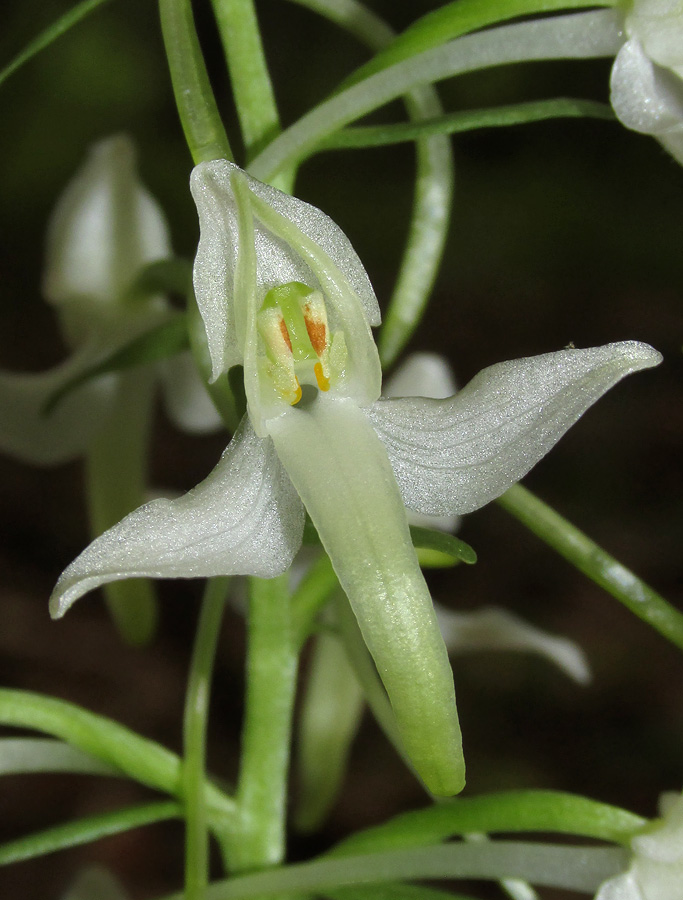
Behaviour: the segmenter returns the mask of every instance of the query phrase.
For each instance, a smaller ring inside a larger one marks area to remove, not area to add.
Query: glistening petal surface
[[[441,401],[416,398],[377,401],[367,412],[386,448],[406,506],[428,515],[467,514],[496,498],[531,469],[592,404],[625,375],[659,364],[662,355],[645,343],[622,342],[584,350],[573,349],[500,363],[483,370],[455,397]]]
[[[630,39],[619,51],[615,59],[610,80],[611,94],[610,99],[616,115],[625,126],[639,132],[658,136],[674,130],[683,130],[683,81],[671,71],[652,62],[637,39]]]
[[[237,211],[230,177],[240,168],[224,159],[198,164],[191,175],[191,190],[198,210],[200,225],[200,239],[194,270],[194,281],[197,300],[206,328],[215,378],[232,365],[242,362],[242,349],[235,331],[234,311],[232,307],[234,275],[239,251]],[[250,191],[295,226],[327,255],[342,273],[359,298],[369,324],[379,325],[379,309],[375,295],[363,266],[348,239],[337,225],[317,208],[258,181],[243,173]],[[300,254],[256,220],[255,225],[255,251],[257,259],[257,289],[264,294],[273,286],[299,280],[313,288],[320,287]]]
[[[272,577],[286,570],[300,545],[304,518],[303,507],[270,442],[257,438],[246,416],[212,474],[178,500],[156,500],[136,510],[93,542],[61,575],[50,601],[51,615],[59,618],[83,594],[105,583],[132,577],[207,577],[219,575],[244,574]]]

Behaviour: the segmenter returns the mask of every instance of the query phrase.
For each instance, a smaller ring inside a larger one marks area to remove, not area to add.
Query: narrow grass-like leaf
[[[56,20],[35,38],[6,66],[0,72],[0,86],[16,71],[92,12],[109,0],[83,0]]]
[[[339,588],[339,583],[328,556],[322,550],[318,559],[311,565],[292,595],[291,600],[291,615],[293,639],[296,646],[301,647],[315,626],[315,619],[319,611],[330,598],[333,592]],[[316,542],[320,546],[317,532],[309,519],[305,527],[305,532],[315,532],[315,537],[310,543]],[[304,537],[304,544],[308,542]]]
[[[363,885],[348,887],[325,891],[323,896],[329,900],[476,900],[469,895],[465,895],[459,892],[455,893],[443,891],[422,885],[393,882],[388,882],[384,884],[368,886]]]
[[[93,379],[111,373],[119,372],[139,365],[143,365],[168,359],[188,349],[190,345],[185,314],[178,313],[162,324],[144,333],[95,364],[84,369],[73,378],[65,382],[46,403],[44,412],[47,417],[60,402],[74,390]]]
[[[448,801],[398,816],[383,824],[351,836],[333,849],[332,856],[400,849],[430,844],[470,833],[503,833],[534,832],[565,833],[627,844],[631,836],[647,824],[647,820],[630,812],[580,796],[556,791],[532,791],[528,790],[497,793],[471,798]]]
[[[36,833],[0,846],[0,866],[24,860],[32,859],[57,851],[93,842],[101,838],[124,832],[141,826],[175,818],[182,818],[182,808],[179,803],[172,801],[163,801],[128,808],[111,813],[95,815]]]
[[[571,563],[619,601],[631,611],[683,651],[683,614],[659,594],[567,520],[521,485],[515,485],[498,499],[498,503]]]
[[[215,882],[207,889],[204,900],[249,900],[253,898],[308,892],[317,894],[344,886],[425,879],[452,879],[459,878],[493,880],[512,877],[521,878],[539,885],[560,887],[592,894],[602,882],[625,869],[628,864],[628,853],[621,848],[601,847],[579,847],[511,841],[491,841],[481,844],[459,843],[333,859],[322,859]],[[182,894],[175,894],[165,900],[182,900]]]
[[[62,700],[26,691],[0,689],[0,724],[14,727],[34,729],[54,736],[118,769],[125,775],[143,784],[176,797],[181,797],[181,761],[175,753],[109,719]],[[219,815],[227,823],[235,813],[234,802],[211,784],[206,784],[207,804],[213,816]]]
[[[585,117],[616,121],[612,108],[607,104],[594,101],[566,98],[534,101],[482,109],[460,111],[432,118],[388,125],[349,127],[329,136],[318,146],[318,150],[343,149],[375,147],[412,141],[431,134],[455,134],[483,128],[506,127],[537,122],[557,118]]]
[[[593,0],[455,0],[450,3],[425,15],[411,24],[392,44],[354,72],[342,85],[342,90],[390,66],[476,30],[524,16],[600,6],[615,6],[614,2],[597,3]]]

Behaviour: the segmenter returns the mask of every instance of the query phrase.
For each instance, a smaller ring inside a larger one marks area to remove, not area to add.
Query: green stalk
[[[233,159],[231,149],[215,101],[195,28],[190,0],[160,0],[159,8],[164,42],[176,103],[186,140],[195,164],[220,158]]]
[[[186,900],[199,900],[208,882],[208,826],[204,788],[205,780],[206,735],[211,682],[217,644],[229,581],[226,577],[208,580],[203,598],[191,662],[185,703],[183,731],[184,747],[183,792],[185,803],[186,841],[185,888]]]
[[[252,0],[212,0],[213,7],[229,71],[236,106],[248,161],[280,133],[280,123],[273,90],[264,53],[255,9]]]
[[[153,382],[150,374],[137,368],[132,374],[121,374],[115,405],[104,427],[99,431],[89,448],[86,457],[87,499],[91,533],[94,538],[101,534],[143,503],[146,484],[148,448],[153,396]],[[109,611],[122,637],[130,644],[140,646],[149,642],[153,636],[157,620],[157,602],[151,582],[144,579],[131,579],[126,581],[112,582],[103,588]]]
[[[623,604],[632,612],[683,651],[683,614],[645,583],[572,524],[521,485],[515,485],[498,499],[498,503],[582,572]]]
[[[242,758],[236,797],[238,808],[238,828],[230,849],[231,868],[237,872],[279,865],[285,855],[285,816],[292,719],[297,670],[297,654],[291,627],[290,602],[286,574],[270,580],[251,578],[248,621],[247,686],[245,719],[243,729]]]

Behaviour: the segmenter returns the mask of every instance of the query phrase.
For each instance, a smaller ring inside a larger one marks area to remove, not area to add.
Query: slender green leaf
[[[512,877],[524,879],[543,886],[561,887],[592,894],[602,882],[624,870],[628,864],[629,854],[621,848],[603,847],[579,847],[511,841],[490,841],[482,844],[464,843],[415,848],[336,859],[319,859],[312,862],[278,868],[216,882],[210,885],[205,894],[205,900],[242,900],[300,892],[323,893],[327,890],[361,883],[378,884],[400,880],[472,878],[490,880]],[[182,894],[175,894],[165,900],[182,900]]]
[[[359,148],[382,146],[410,141],[435,133],[449,134],[465,132],[477,129],[496,127],[506,127],[557,118],[588,117],[615,121],[615,115],[610,105],[594,101],[559,98],[550,100],[534,101],[484,109],[461,111],[437,117],[390,125],[350,127],[328,137],[319,145],[318,150]]]
[[[25,49],[21,52],[6,66],[0,72],[0,86],[4,83],[10,76],[44,49],[50,46],[53,42],[96,9],[109,0],[83,0],[61,16],[28,44]]]
[[[411,525],[410,532],[413,544],[418,552],[418,558],[421,565],[428,567],[446,567],[455,565],[460,562],[473,565],[477,560],[477,556],[473,548],[458,538],[450,534],[435,530]]]
[[[345,89],[395,64],[471,32],[520,17],[599,6],[616,6],[615,0],[596,2],[592,0],[454,0],[448,4],[425,15],[413,23],[393,41],[391,45],[353,73],[342,85],[340,89]]]
[[[393,65],[332,97],[304,116],[284,131],[250,165],[250,173],[263,180],[279,170],[310,155],[324,138],[367,113],[382,106],[419,85],[433,82],[494,66],[539,60],[596,58],[614,55],[623,43],[618,17],[610,10],[601,10],[501,26],[450,42]]]
[[[172,801],[164,801],[130,807],[111,813],[98,814],[27,836],[0,846],[0,866],[45,855],[57,851],[93,842],[99,839],[146,825],[174,818],[182,818],[182,808],[179,803]]]
[[[168,359],[188,349],[190,345],[186,317],[183,313],[177,313],[162,324],[137,337],[99,362],[86,368],[60,386],[59,390],[55,392],[45,405],[45,415],[49,415],[62,400],[76,389],[95,378],[108,374],[124,371],[135,366],[143,365]]]
[[[515,485],[498,499],[498,503],[561,555],[640,618],[683,651],[683,614],[659,594],[567,520],[521,485]]]
[[[459,892],[455,893],[439,890],[421,885],[391,882],[380,885],[364,886],[366,885],[348,887],[325,891],[324,896],[330,900],[476,900],[469,895],[465,895]]]
[[[177,755],[158,744],[137,734],[117,723],[68,702],[27,691],[0,689],[0,725],[32,729],[52,735],[120,770],[122,774],[150,787],[177,797],[182,796],[181,775],[181,762]],[[207,804],[214,818],[219,816],[226,822],[231,821],[235,811],[234,802],[211,784],[206,784]]]
[[[195,164],[221,158],[233,160],[231,148],[218,111],[195,28],[194,19],[190,0],[159,0],[162,31],[176,104],[186,140]]]
[[[471,798],[448,801],[398,816],[381,825],[356,834],[339,844],[332,852],[333,856],[407,848],[429,844],[467,833],[534,832],[566,833],[627,844],[633,834],[647,825],[647,820],[630,812],[580,796],[561,792],[528,790],[497,793]]]
[[[322,551],[320,555],[311,565],[292,595],[291,602],[292,630],[296,646],[301,647],[314,628],[316,616],[335,590],[339,588],[339,583],[328,556]],[[313,526],[309,519],[307,523],[315,534],[315,541],[319,546],[319,540]]]

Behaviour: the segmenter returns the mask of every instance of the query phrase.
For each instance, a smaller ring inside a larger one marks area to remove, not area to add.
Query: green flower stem
[[[397,281],[378,336],[380,357],[385,368],[393,363],[421,320],[440,264],[449,223],[453,197],[453,156],[449,140],[440,134],[422,135],[416,144],[417,169],[415,193],[408,237]],[[379,50],[391,44],[395,35],[390,26],[355,0],[295,0],[329,18],[355,35],[372,50]],[[416,86],[405,98],[409,117],[415,121],[432,118],[443,112],[436,90],[431,85]]]
[[[388,125],[353,127],[346,128],[326,138],[318,147],[318,151],[332,149],[346,149],[383,146],[405,142],[434,133],[453,134],[482,128],[505,127],[542,121],[555,118],[588,117],[616,121],[612,108],[606,103],[568,98],[558,98],[549,100],[533,101],[497,107],[463,111],[423,120]]]
[[[398,880],[457,878],[496,880],[513,877],[523,879],[540,885],[560,887],[592,894],[602,882],[624,870],[628,864],[629,854],[621,848],[603,847],[578,847],[511,841],[490,841],[482,844],[458,843],[332,859],[322,859],[212,883],[205,893],[205,900],[242,900],[298,892],[324,893],[326,889],[362,883],[373,884]],[[183,900],[182,894],[175,894],[165,900]]]
[[[153,390],[152,376],[144,370],[138,369],[131,373],[120,375],[120,383],[114,407],[104,427],[99,431],[89,448],[86,457],[87,499],[92,537],[97,537],[143,503],[146,485],[149,434],[152,414]],[[130,644],[140,646],[149,642],[154,635],[157,619],[157,604],[152,582],[144,579],[125,580],[105,585],[104,592],[109,611],[122,637]]]
[[[57,737],[114,767],[122,774],[147,786],[171,795],[179,800],[183,800],[182,763],[178,756],[165,748],[102,716],[97,715],[68,702],[25,691],[0,689],[0,724],[13,727],[33,729]],[[205,786],[205,798],[212,829],[215,823],[224,828],[234,823],[236,812],[235,802],[211,784]]]
[[[312,110],[287,129],[256,158],[250,167],[251,174],[263,180],[273,176],[280,169],[298,162],[313,152],[322,139],[353,121],[424,83],[430,83],[488,67],[525,61],[575,58],[584,59],[615,55],[623,41],[616,14],[604,10],[507,25],[462,38],[432,49],[394,65],[341,92]]]
[[[182,817],[182,810],[179,803],[172,801],[161,801],[88,817],[27,836],[0,846],[0,866],[24,860],[33,859],[60,850],[78,846],[149,824]]]
[[[231,149],[215,102],[195,28],[190,0],[160,0],[159,6],[164,43],[177,107],[187,143],[195,164],[220,158],[233,159]]]
[[[650,587],[573,525],[521,485],[515,485],[499,498],[498,503],[576,567],[675,645],[683,651],[683,614]]]
[[[242,756],[236,799],[238,806],[238,828],[230,849],[230,861],[233,872],[278,865],[284,859],[286,799],[293,708],[297,673],[297,654],[292,633],[287,575],[267,580],[251,578],[248,619],[247,686],[245,719],[243,729]]]
[[[109,0],[82,0],[45,29],[35,38],[7,65],[0,72],[0,85],[15,72],[39,53],[50,45],[58,38],[91,13]]]
[[[496,793],[444,802],[398,816],[382,824],[351,836],[331,851],[332,856],[351,855],[428,845],[454,837],[474,833],[550,832],[567,834],[627,844],[632,836],[647,825],[647,820],[628,811],[580,796],[557,791],[523,790]]]
[[[225,54],[232,85],[232,91],[239,119],[248,161],[280,133],[280,124],[273,90],[264,53],[255,9],[252,0],[211,0]]]
[[[466,895],[449,891],[442,891],[420,885],[404,884],[397,882],[387,882],[382,885],[344,887],[337,890],[326,890],[323,896],[328,900],[477,900],[471,895]]]
[[[205,781],[206,736],[211,682],[217,645],[229,581],[228,577],[208,580],[204,594],[192,656],[185,703],[183,730],[184,755],[183,778],[183,794],[185,802],[186,844],[185,886],[186,900],[199,900],[208,882],[208,831],[204,785]]]

